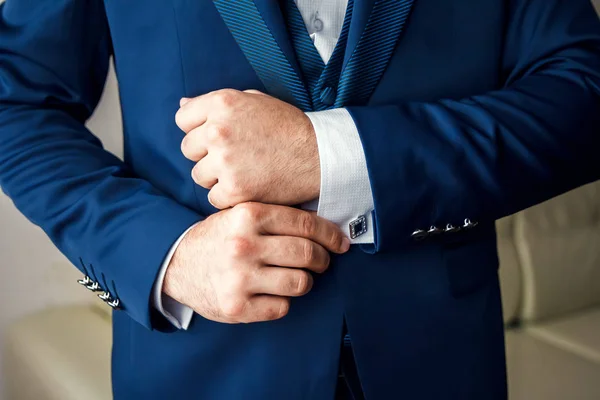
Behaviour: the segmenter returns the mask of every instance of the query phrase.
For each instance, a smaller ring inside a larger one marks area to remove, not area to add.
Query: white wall
[[[29,222],[17,211],[8,197],[0,192],[0,342],[1,344],[6,326],[16,319],[29,313],[55,305],[95,301],[94,295],[75,282],[82,276],[55,248],[43,232]],[[88,125],[102,140],[106,148],[118,156],[122,155],[122,135],[117,86],[113,72],[111,71],[102,102]],[[2,367],[0,363],[0,396],[2,396]],[[0,349],[0,361],[2,355]]]

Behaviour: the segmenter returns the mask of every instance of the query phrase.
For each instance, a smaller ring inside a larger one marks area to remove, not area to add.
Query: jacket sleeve
[[[459,226],[467,218],[474,222],[492,224],[495,220],[600,178],[598,152],[600,148],[600,23],[589,0],[511,0],[503,59],[503,87],[499,90],[462,99],[447,99],[431,102],[412,102],[383,106],[348,107],[359,130],[366,157],[375,205],[376,247],[364,251],[382,251],[412,244],[416,230],[427,230],[432,226],[443,228],[448,224]]]
[[[102,148],[100,141],[83,126],[98,103],[106,77],[111,50],[110,38],[102,0],[8,0],[0,8],[0,186],[25,216],[44,230],[59,249],[78,267],[100,283],[102,289],[119,299],[123,310],[138,322],[149,328],[160,328],[168,325],[149,305],[153,284],[162,262],[170,247],[185,230],[199,220],[201,216],[179,204],[136,175],[128,166]]]

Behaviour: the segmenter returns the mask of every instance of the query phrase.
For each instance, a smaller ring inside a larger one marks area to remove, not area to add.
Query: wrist
[[[187,255],[189,251],[190,242],[192,234],[201,223],[198,223],[189,229],[179,243],[172,256],[166,269],[162,287],[161,289],[162,293],[182,304],[186,304],[184,294],[185,272],[189,258]]]
[[[304,160],[306,169],[304,191],[307,194],[304,197],[309,201],[318,198],[320,194],[321,184],[321,169],[318,143],[315,128],[311,119],[308,115],[303,113],[303,129],[305,130],[307,139],[309,152],[307,154],[307,159]]]

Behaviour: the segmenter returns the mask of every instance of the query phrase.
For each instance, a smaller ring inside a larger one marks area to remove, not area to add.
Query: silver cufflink
[[[367,221],[366,217],[364,215],[360,216],[349,224],[350,235],[351,239],[354,239],[362,235],[367,232],[368,227],[367,226]]]

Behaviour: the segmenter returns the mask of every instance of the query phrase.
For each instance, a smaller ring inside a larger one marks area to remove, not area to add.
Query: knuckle
[[[223,168],[232,165],[235,158],[231,150],[224,148],[217,156],[218,161]]]
[[[303,243],[303,258],[305,262],[309,265],[313,263],[315,259],[315,255],[316,251],[314,244],[310,241],[306,239]]]
[[[251,202],[243,203],[235,206],[235,208],[239,214],[240,218],[245,221],[256,222],[261,218],[262,210],[259,204]]]
[[[299,213],[299,222],[301,234],[306,237],[312,237],[316,230],[316,222],[312,215],[306,212]]]
[[[307,293],[311,290],[312,286],[312,277],[309,273],[302,271],[298,271],[300,272],[297,277],[294,283],[292,288],[296,295],[303,295]]]
[[[229,127],[221,123],[217,124],[212,124],[208,129],[207,135],[209,140],[213,142],[224,141],[228,139],[231,135],[231,131]]]
[[[337,249],[341,248],[343,238],[342,233],[335,229],[330,234],[329,244],[333,249]]]
[[[227,280],[227,286],[228,288],[227,293],[234,296],[238,295],[242,295],[245,291],[248,285],[249,280],[247,274],[239,272],[231,275]]]
[[[243,315],[245,308],[245,303],[242,299],[232,298],[223,302],[221,307],[221,311],[223,315],[227,318],[234,319],[239,318]]]
[[[290,308],[290,300],[288,299],[284,299],[281,303],[278,310],[274,310],[276,311],[276,318],[274,319],[278,319],[288,315]]]
[[[219,91],[216,95],[217,96],[217,100],[220,102],[221,106],[228,107],[232,107],[235,103],[237,99],[237,93],[235,90],[229,89],[224,89]]]
[[[262,311],[262,319],[265,321],[270,321],[279,319],[285,316],[289,313],[290,307],[290,301],[287,299],[281,299],[281,301],[269,307]]]
[[[231,256],[237,259],[241,258],[245,258],[249,256],[253,253],[254,246],[251,240],[245,237],[240,236],[236,236],[231,238],[229,247]]]

